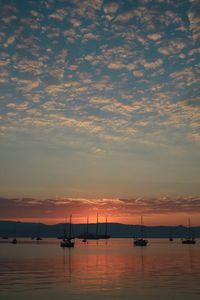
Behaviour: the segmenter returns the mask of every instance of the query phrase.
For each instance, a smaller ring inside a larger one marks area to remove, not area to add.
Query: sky
[[[109,220],[133,224],[139,222],[139,216],[143,215],[148,224],[179,224],[185,222],[189,214],[192,218],[194,224],[200,225],[200,131],[199,91],[200,81],[200,3],[196,0],[147,0],[120,0],[116,1],[100,0],[0,0],[0,190],[0,219],[40,220],[56,222],[72,212],[76,221],[85,221],[87,215],[95,218],[97,211],[103,218],[107,215]]]

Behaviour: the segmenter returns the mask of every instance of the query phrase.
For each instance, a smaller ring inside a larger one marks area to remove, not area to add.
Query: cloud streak
[[[98,212],[103,213],[103,215],[114,216],[119,217],[120,213],[122,217],[138,215],[150,215],[163,214],[163,215],[175,213],[195,214],[200,212],[200,197],[180,197],[172,198],[168,197],[158,198],[146,198],[120,199],[95,199],[67,198],[45,199],[44,200],[32,198],[6,198],[0,197],[1,218],[15,218],[19,217],[24,218],[39,218],[43,217],[50,218],[59,218],[63,217],[63,211],[67,214],[74,214],[80,217],[87,214],[94,215]]]

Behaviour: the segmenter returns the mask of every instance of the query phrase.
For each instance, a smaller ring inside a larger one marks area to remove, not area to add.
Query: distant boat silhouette
[[[173,241],[172,233],[172,229],[170,228],[169,241]]]
[[[69,231],[67,236],[66,229],[66,218],[65,220],[64,229],[63,240],[60,244],[61,247],[70,247],[68,248],[74,247],[74,240],[73,242],[74,237],[72,235],[72,215],[70,215],[69,226]]]
[[[15,222],[13,223],[15,227],[14,228],[14,237],[11,242],[13,244],[17,244],[16,231],[16,229],[17,223]]]
[[[107,234],[107,215],[106,217],[105,230],[105,234],[101,234],[99,235],[100,239],[109,239],[111,236]]]
[[[137,246],[146,246],[148,242],[148,240],[144,239],[143,238],[144,233],[143,230],[144,232],[143,219],[141,215],[141,228],[140,226],[141,230],[141,237],[139,238],[134,238],[134,245]]]
[[[37,235],[36,239],[37,241],[42,240],[41,236],[40,235],[40,223],[39,221],[37,231]]]
[[[100,235],[98,235],[98,213],[97,215],[96,231],[96,233],[92,233],[88,232],[88,219],[89,219],[87,216],[87,228],[85,233],[84,231],[84,233],[77,236],[78,239],[82,239],[84,243],[85,242],[88,240],[96,240],[100,239]]]
[[[88,232],[88,215],[87,218],[87,225],[86,230],[85,234],[84,232],[85,236],[82,241],[83,242],[85,242],[83,243],[87,242]]]
[[[13,244],[17,244],[17,239],[15,238],[10,242]]]
[[[188,234],[186,238],[182,240],[182,244],[195,244],[196,242],[195,238],[194,237],[193,235],[192,237],[192,233],[190,223],[190,216],[188,219]]]

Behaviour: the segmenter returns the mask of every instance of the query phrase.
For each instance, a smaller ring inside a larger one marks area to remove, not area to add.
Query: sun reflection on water
[[[37,290],[39,294],[41,290],[48,292],[50,288],[54,292],[57,290],[64,295],[71,295],[72,299],[77,295],[88,293],[107,294],[116,296],[120,293],[127,297],[131,293],[140,295],[145,295],[146,291],[152,292],[158,289],[167,287],[176,291],[180,292],[187,288],[191,290],[193,294],[200,293],[199,284],[196,283],[200,277],[200,272],[199,243],[193,246],[189,245],[183,246],[180,241],[176,240],[171,244],[166,240],[152,240],[147,247],[143,248],[133,246],[133,241],[130,239],[112,239],[108,241],[90,241],[85,244],[79,241],[75,245],[74,249],[64,249],[59,246],[59,241],[52,239],[48,239],[37,243],[30,243],[26,240],[22,240],[16,245],[1,243],[1,251],[0,262],[1,266],[0,275],[0,284],[3,295],[12,295],[16,297],[23,292],[27,294]]]

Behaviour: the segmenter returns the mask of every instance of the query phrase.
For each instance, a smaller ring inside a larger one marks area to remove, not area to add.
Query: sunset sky
[[[0,3],[0,219],[35,220],[42,219],[52,223],[62,220],[66,214],[72,213],[75,221],[85,221],[87,215],[95,219],[97,211],[103,218],[107,215],[110,221],[137,224],[141,214],[147,224],[185,224],[189,214],[194,225],[200,225],[200,112],[199,108],[200,64],[200,2],[196,0],[134,0],[120,0],[114,1],[94,0],[7,0]]]

